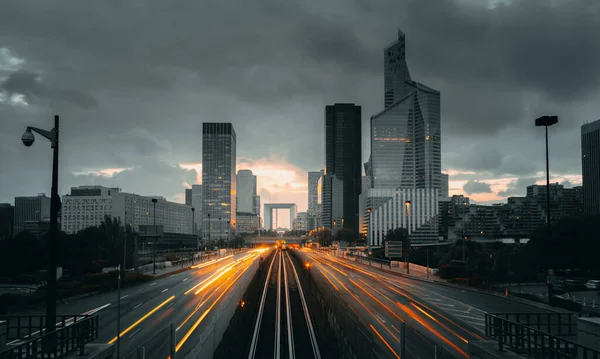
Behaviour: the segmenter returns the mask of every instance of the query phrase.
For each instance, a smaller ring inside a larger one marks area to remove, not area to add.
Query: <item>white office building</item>
[[[439,240],[438,225],[438,203],[439,189],[431,189],[413,188],[403,189],[399,188],[394,193],[393,197],[369,212],[368,230],[369,236],[369,241],[372,246],[384,246],[384,238],[388,230],[402,227],[407,229],[409,236],[412,245],[419,244],[437,242]]]
[[[101,186],[81,186],[71,188],[71,193],[62,197],[62,214],[61,229],[68,234],[72,234],[89,227],[100,225],[106,216],[120,219],[122,223],[132,226],[134,231],[138,231],[140,225],[163,225],[165,233],[193,234],[192,214],[191,207],[187,205],[168,201],[161,197],[153,197],[121,192],[120,188],[109,188]],[[157,199],[156,205],[152,202],[153,198]]]

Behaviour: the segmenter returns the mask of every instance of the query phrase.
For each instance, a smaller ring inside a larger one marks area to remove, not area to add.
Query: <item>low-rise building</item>
[[[260,216],[258,214],[241,212],[237,212],[236,215],[237,220],[236,233],[253,233],[259,230],[261,226],[260,220]]]

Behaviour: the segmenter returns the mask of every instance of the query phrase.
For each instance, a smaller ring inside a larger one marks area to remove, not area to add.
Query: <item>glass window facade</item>
[[[228,239],[231,231],[235,230],[236,218],[236,135],[232,123],[203,123],[202,183],[203,187],[202,217],[203,221],[202,235],[214,239]]]
[[[595,215],[600,213],[600,119],[591,123],[581,126],[581,143],[582,165],[583,195],[584,213],[587,215]]]

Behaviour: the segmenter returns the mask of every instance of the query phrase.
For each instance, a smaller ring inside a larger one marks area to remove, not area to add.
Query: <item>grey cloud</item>
[[[523,177],[516,180],[511,181],[507,186],[507,190],[498,192],[498,196],[505,197],[516,196],[521,197],[526,195],[526,187],[535,184],[538,178],[534,177]]]
[[[491,193],[492,191],[489,184],[488,183],[474,180],[469,180],[464,184],[463,189],[467,194],[486,193]]]

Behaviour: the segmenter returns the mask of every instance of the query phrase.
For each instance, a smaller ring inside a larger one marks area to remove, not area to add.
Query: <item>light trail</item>
[[[468,344],[468,340],[464,338],[458,334],[450,328],[432,316],[424,310],[412,302],[408,303],[415,308],[435,322],[463,341],[464,343]]]
[[[172,296],[166,300],[156,307],[147,313],[126,329],[120,333],[121,337],[134,328],[150,316],[175,298],[175,296]],[[112,340],[108,342],[108,344],[112,344],[118,340],[117,336],[112,339]]]
[[[396,358],[401,359],[401,358],[393,349],[390,345],[383,337],[374,327],[374,326],[370,324],[370,327],[379,338],[385,345],[393,354]]]
[[[390,308],[374,296],[361,286],[357,283],[351,279],[349,279],[352,283],[360,289],[378,303],[384,308],[389,311],[392,315],[402,322],[404,322],[404,320],[399,316]],[[379,293],[385,297],[393,303],[395,303],[388,298],[386,296],[379,292],[377,293]],[[373,289],[370,285],[369,288]]]
[[[233,284],[235,284],[250,266],[247,266],[238,276],[233,279],[230,283],[209,307],[203,313],[194,324],[190,329],[179,342],[175,348],[176,352],[182,347],[194,331],[209,313],[212,309],[229,289]]]

